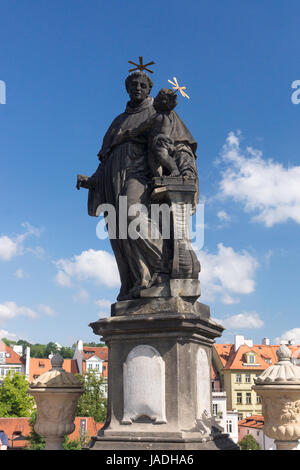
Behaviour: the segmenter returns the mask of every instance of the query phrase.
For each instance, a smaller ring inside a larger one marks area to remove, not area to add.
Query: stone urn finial
[[[46,445],[45,450],[63,450],[62,443],[65,435],[71,434],[75,428],[74,422],[77,404],[79,398],[83,391],[81,383],[73,374],[64,370],[62,366],[64,361],[63,357],[59,354],[55,354],[51,360],[52,368],[43,374],[30,384],[28,393],[34,397],[37,407],[37,419],[34,427],[35,431],[45,437]]]
[[[300,367],[291,362],[292,353],[286,345],[281,345],[276,352],[278,360],[277,363],[267,368],[260,376],[255,379],[255,384],[252,388],[262,398],[262,411],[264,418],[264,433],[271,438],[275,440],[277,450],[295,450],[298,446],[298,441],[300,438]]]
[[[278,358],[278,362],[286,361],[290,362],[292,354],[290,350],[286,345],[282,344],[278,349],[276,352],[277,358]]]
[[[58,353],[56,353],[51,359],[52,370],[55,369],[62,369],[63,364],[64,360],[62,356]]]

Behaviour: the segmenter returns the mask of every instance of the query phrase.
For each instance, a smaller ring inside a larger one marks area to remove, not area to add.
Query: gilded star
[[[183,90],[187,89],[186,88],[185,86],[179,86],[178,82],[176,78],[177,77],[173,77],[174,82],[173,82],[170,80],[167,81],[172,84],[175,91],[179,91],[183,97],[190,98]]]

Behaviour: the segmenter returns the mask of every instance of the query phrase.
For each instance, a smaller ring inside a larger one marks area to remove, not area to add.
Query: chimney
[[[269,346],[270,344],[270,339],[268,338],[263,338],[262,341],[262,345]]]
[[[239,347],[244,345],[245,343],[245,341],[244,336],[240,335],[235,335],[235,353],[239,348]]]
[[[17,353],[18,355],[22,356],[23,350],[23,349],[22,345],[13,345],[13,351]]]
[[[27,346],[26,348],[25,367],[25,376],[28,381],[29,381],[30,371],[30,347]]]

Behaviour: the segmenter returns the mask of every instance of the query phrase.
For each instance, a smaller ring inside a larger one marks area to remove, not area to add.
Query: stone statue
[[[135,204],[143,204],[147,209],[147,213],[143,213],[145,225],[149,227],[148,236],[135,239],[120,237],[111,238],[111,245],[115,255],[121,282],[121,289],[117,301],[136,299],[142,297],[173,297],[170,279],[193,279],[197,285],[194,292],[181,290],[183,296],[199,296],[198,277],[200,266],[183,225],[190,214],[186,214],[184,210],[187,203],[195,207],[198,194],[198,180],[195,160],[197,144],[188,129],[174,110],[177,103],[176,96],[172,90],[162,89],[154,100],[149,94],[154,83],[144,71],[137,71],[127,76],[125,84],[130,99],[124,112],[115,118],[104,137],[102,147],[98,154],[100,163],[95,173],[90,177],[78,175],[77,188],[83,187],[89,190],[88,201],[88,212],[90,216],[98,216],[100,204],[112,204],[116,210],[116,231],[118,235],[120,222],[119,218],[120,196],[127,196],[127,211]],[[151,219],[150,205],[165,203],[172,209],[172,223],[173,231],[169,239],[163,237],[159,231],[159,237],[152,237],[150,233]],[[127,225],[136,218],[128,213]],[[176,238],[174,234],[176,230],[182,233]]]
[[[210,378],[212,347],[215,337],[220,337],[224,327],[211,320],[210,308],[197,300],[200,295],[199,271],[200,264],[192,248],[187,222],[196,206],[198,194],[198,180],[195,160],[197,144],[187,128],[175,111],[177,100],[173,90],[162,89],[154,100],[150,96],[152,81],[144,71],[149,64],[144,64],[139,56],[138,71],[132,70],[125,83],[130,99],[124,112],[115,118],[104,137],[99,155],[100,163],[95,173],[90,177],[78,175],[77,188],[88,188],[88,212],[92,217],[104,213],[121,280],[121,289],[116,302],[111,307],[111,316],[89,324],[95,334],[101,336],[109,348],[108,409],[105,425],[91,441],[89,448],[96,450],[171,450],[232,449],[236,447],[215,425],[211,412]],[[107,214],[112,206],[114,216],[113,223]],[[174,77],[176,89],[183,93]],[[135,234],[131,232],[132,225],[137,227]],[[111,222],[116,230],[109,232]],[[136,214],[131,208],[139,207]],[[124,237],[124,211],[126,232]]]

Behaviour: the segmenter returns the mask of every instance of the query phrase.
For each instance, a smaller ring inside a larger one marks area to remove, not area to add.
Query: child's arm
[[[119,130],[119,131],[115,136],[113,140],[112,147],[120,144],[132,138],[138,137],[141,134],[145,131],[150,129],[154,126],[156,125],[159,120],[160,116],[156,114],[150,118],[141,123],[138,127],[126,130],[126,131]]]
[[[127,130],[126,133],[129,137],[136,137],[140,135],[142,133],[152,128],[157,125],[160,120],[161,116],[159,114],[155,114],[155,115],[141,123],[138,127],[131,129]]]

